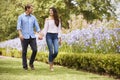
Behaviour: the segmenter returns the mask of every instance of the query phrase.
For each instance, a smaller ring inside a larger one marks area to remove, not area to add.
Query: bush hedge
[[[74,68],[79,69],[90,71],[90,72],[94,72],[102,74],[107,74],[119,77],[120,73],[120,54],[91,54],[87,53],[89,54],[61,54],[56,58],[55,63],[61,65]]]
[[[120,78],[119,76],[120,74],[120,54],[96,54],[86,53],[76,54],[78,53],[74,54],[70,53],[71,54],[67,53],[59,53],[59,54],[55,60],[54,63],[60,65],[65,66],[71,68],[85,70],[92,72],[98,73],[101,74],[107,74],[113,76],[117,76],[115,77]],[[6,52],[8,51],[4,49],[0,49],[0,53],[2,53],[2,55],[7,56],[17,57],[21,57],[21,52],[14,49],[13,49],[8,52]],[[47,63],[48,63],[48,54],[43,52],[38,52],[36,58],[36,60],[41,61]],[[31,51],[29,51],[27,55],[28,58],[30,58]]]

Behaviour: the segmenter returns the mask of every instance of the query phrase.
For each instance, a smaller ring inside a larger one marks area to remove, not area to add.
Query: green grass
[[[21,60],[20,58],[3,58],[5,57],[1,58],[0,56],[0,80],[114,80],[114,79],[107,76],[103,76],[91,73],[81,71],[77,71],[73,69],[69,69],[65,67],[59,66],[58,67],[57,65],[53,67],[55,68],[54,72],[51,72],[49,69],[49,65],[45,63],[35,61],[35,70],[31,70],[30,68],[26,71],[22,69]]]

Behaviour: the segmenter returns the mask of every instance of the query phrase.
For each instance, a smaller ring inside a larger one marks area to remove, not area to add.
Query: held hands
[[[41,31],[38,36],[38,39],[41,40],[42,40],[44,35]]]
[[[40,32],[38,35],[38,39],[41,40],[43,39],[44,34]],[[23,42],[24,38],[22,34],[19,34],[20,41],[21,39]]]

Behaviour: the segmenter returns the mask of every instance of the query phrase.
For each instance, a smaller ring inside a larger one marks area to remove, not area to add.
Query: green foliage
[[[81,71],[77,71],[73,69],[68,69],[68,68],[56,65],[54,65],[54,67],[55,71],[51,72],[49,68],[48,64],[38,61],[35,61],[34,66],[35,66],[35,70],[31,70],[30,68],[26,71],[22,69],[22,63],[21,65],[22,61],[21,58],[13,58],[7,57],[3,57],[1,58],[0,59],[0,80],[115,80],[111,77],[107,76],[107,77],[105,76],[94,74],[87,72]]]
[[[72,53],[73,51],[73,50],[72,46],[67,44],[67,43],[64,42],[64,44],[63,42],[59,49],[60,52],[65,52]]]
[[[60,55],[56,58],[55,63],[61,65],[66,66],[72,68],[80,69],[89,71],[98,73],[103,74],[107,73],[107,74],[119,77],[120,73],[120,64],[119,59],[120,61],[120,55],[118,54],[58,54]]]
[[[98,42],[93,38],[90,40],[88,40],[85,42],[90,41],[91,42],[89,46],[85,44],[84,39],[82,39],[82,36],[80,40],[75,43],[74,43],[70,45],[64,42],[62,44],[60,48],[59,49],[60,52],[77,53],[97,53],[95,54],[100,53],[106,53],[104,54],[109,53],[119,53],[118,49],[119,50],[118,48],[117,50],[117,47],[120,43],[120,41],[117,41],[115,37],[116,36],[111,35],[112,37],[112,38],[108,40],[106,39],[104,39]],[[114,45],[113,43],[114,41]]]
[[[34,5],[34,9],[33,14],[37,17],[40,27],[43,28],[45,18],[49,16],[48,15],[49,8],[53,6],[57,8],[59,15],[62,21],[62,26],[65,28],[69,28],[68,20],[70,19],[70,15],[73,14],[77,15],[82,14],[87,21],[93,21],[94,19],[98,19],[102,20],[103,18],[104,17],[108,19],[110,19],[113,15],[111,14],[114,14],[114,10],[115,10],[113,6],[111,5],[110,0],[28,0],[30,1],[24,0],[1,0],[0,3],[0,25],[0,34],[3,34],[1,35],[0,36],[0,41],[12,38],[17,37],[16,28],[18,14],[19,16],[24,10],[24,5],[28,3],[30,3]]]
[[[0,0],[1,5],[0,6],[1,7],[0,10],[1,13],[0,18],[0,25],[1,23],[0,28],[0,34],[2,34],[0,37],[0,41],[3,40],[10,39],[11,38],[15,38],[17,34],[16,31],[16,26],[17,18],[19,14],[19,13],[23,11],[23,10],[19,8],[21,7],[17,7],[17,3],[16,2],[18,1],[12,0],[2,0],[1,2]]]
[[[14,57],[18,58],[21,57],[22,54],[20,53],[22,52],[15,49],[10,49],[0,48],[0,51],[1,55],[6,56]]]
[[[119,77],[120,73],[120,54],[96,54],[84,53],[80,54],[66,53],[59,53],[57,57],[54,62],[56,64],[57,64],[71,68],[78,69],[86,70],[88,71],[97,73],[102,74],[107,74],[117,77]],[[14,49],[11,49],[8,54],[7,51],[4,49],[0,49],[0,52],[2,52],[2,55],[7,56],[21,57],[21,53],[18,51]],[[41,61],[47,63],[48,63],[48,54],[46,53],[41,53],[43,52],[39,53],[38,53],[36,57],[36,60]],[[27,57],[30,58],[31,52],[28,52]]]
[[[104,17],[108,19],[109,20],[111,15],[115,14],[114,15],[116,14],[114,12],[115,8],[111,5],[110,1],[111,2],[110,0],[76,0],[77,3],[79,7],[78,7],[82,14],[83,14],[84,18],[88,20],[89,22],[89,20],[98,19],[102,20],[103,18]],[[112,13],[113,14],[110,13],[111,11]]]

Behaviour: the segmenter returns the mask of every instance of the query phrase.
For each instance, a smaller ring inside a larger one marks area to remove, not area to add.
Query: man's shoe
[[[28,67],[23,67],[24,70],[28,70]]]
[[[35,69],[33,64],[31,64],[29,65],[32,70],[36,70]]]

